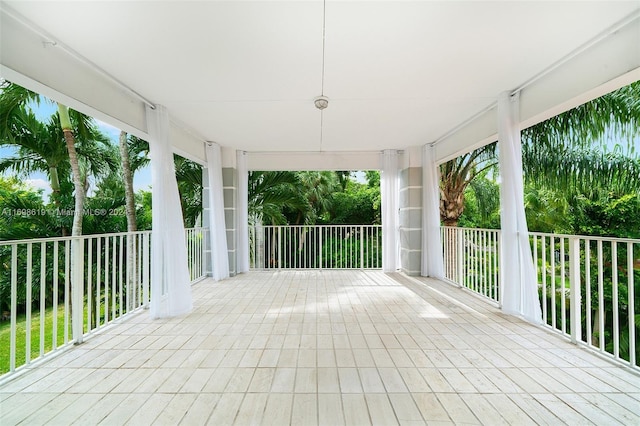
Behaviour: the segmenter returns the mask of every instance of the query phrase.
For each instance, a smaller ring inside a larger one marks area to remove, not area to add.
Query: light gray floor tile
[[[0,410],[3,424],[189,424],[312,424],[523,424],[640,424],[640,383],[635,375],[536,326],[508,316],[464,291],[436,280],[370,271],[327,271],[303,271],[251,272],[217,283],[207,280],[193,286],[195,311],[184,317],[152,320],[146,311],[138,311],[112,327],[105,328],[79,346],[71,348],[0,386]]]

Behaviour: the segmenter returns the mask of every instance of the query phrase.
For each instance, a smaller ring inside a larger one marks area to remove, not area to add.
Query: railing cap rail
[[[495,232],[500,233],[501,229],[478,228],[457,227],[449,226],[448,226],[441,226],[441,228],[446,229],[450,229],[454,230],[458,229],[463,230],[483,231],[486,232]]]
[[[640,239],[599,236],[594,236],[575,234],[569,234],[547,233],[530,231],[527,233],[531,236],[555,237],[564,238],[576,238],[585,240],[614,242],[629,243],[640,243]],[[472,228],[445,226],[441,226],[442,229],[461,230],[468,230],[488,232],[501,232],[501,229]]]
[[[383,226],[379,224],[326,224],[304,225],[260,225],[256,224],[254,225],[250,225],[250,227],[267,228],[337,228],[341,227],[343,228],[366,227],[379,228]]]
[[[533,232],[529,232],[529,235],[533,236],[546,237],[554,237],[565,238],[569,239],[572,238],[576,238],[584,240],[599,241],[615,242],[628,243],[640,243],[640,239],[624,238],[601,236],[594,236],[571,234],[559,234],[551,233]]]
[[[87,234],[79,236],[52,237],[15,240],[4,240],[0,241],[0,246],[15,245],[33,243],[31,244],[54,242],[81,240],[98,238],[115,237],[129,235],[138,235],[151,234],[153,230],[143,230],[139,231],[96,234]],[[197,231],[206,230],[209,228],[203,227],[195,227],[193,228],[185,228],[185,231]]]

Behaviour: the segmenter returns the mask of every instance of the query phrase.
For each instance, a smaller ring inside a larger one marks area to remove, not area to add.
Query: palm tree
[[[592,193],[593,188],[605,187],[610,191],[621,193],[637,192],[640,188],[640,168],[635,150],[640,129],[640,80],[586,103],[564,113],[522,131],[523,149],[523,165],[525,181],[560,190],[571,195]],[[613,150],[607,146],[608,139],[615,139],[617,144],[626,142],[626,148],[616,144]]]
[[[48,167],[48,173],[52,186],[59,189],[59,166],[62,160],[60,153],[60,144],[57,137],[52,137],[45,140],[34,141],[35,137],[29,138],[28,134],[33,130],[39,131],[38,126],[34,124],[34,117],[29,118],[25,111],[29,102],[38,104],[41,100],[40,95],[5,80],[0,85],[0,141],[6,145],[16,145],[23,148],[22,157],[27,162],[12,161],[14,169],[28,170],[30,166],[43,168],[46,163]],[[107,143],[107,139],[100,133],[90,117],[73,110],[58,102],[58,113],[56,118],[52,118],[51,122],[59,123],[66,148],[75,192],[75,205],[72,229],[72,236],[82,235],[82,224],[84,200],[88,184],[89,173],[102,173],[107,165],[110,169],[115,167],[114,159],[99,154],[104,152],[96,142]],[[20,124],[27,124],[33,126],[19,128]],[[29,152],[32,147],[43,148]],[[29,164],[29,159],[35,160]],[[24,146],[19,143],[26,142]]]
[[[176,176],[181,202],[185,227],[194,227],[198,222],[202,213],[202,166],[194,162],[174,154],[174,163],[176,172]]]
[[[298,180],[296,174],[292,172],[275,172],[253,171],[249,173],[248,182],[248,209],[250,222],[255,223],[265,223],[273,225],[280,225],[288,223],[286,217],[283,212],[283,208],[287,208],[295,211],[304,208],[304,203],[300,195],[301,192],[298,187]]]
[[[605,146],[597,148],[587,148],[551,143],[545,146],[537,146],[535,142],[527,141],[523,146],[523,165],[525,182],[540,188],[544,188],[561,191],[568,197],[580,195],[596,199],[603,190],[614,194],[621,195],[640,191],[640,159],[624,154],[622,149],[618,146],[611,151]]]
[[[464,194],[466,189],[476,177],[482,175],[488,170],[495,167],[497,163],[496,154],[496,144],[494,143],[480,148],[456,158],[440,166],[441,179],[440,186],[440,216],[444,226],[457,226],[460,217],[464,211]]]
[[[350,181],[351,173],[351,171],[336,171],[335,173],[338,180],[341,188],[343,192],[346,190],[348,182]]]
[[[297,178],[299,182],[299,190],[303,196],[305,207],[298,211],[298,215],[296,219],[296,223],[315,224],[318,218],[330,210],[333,192],[339,189],[340,184],[337,176],[334,172],[322,171],[305,171],[297,173]]]
[[[34,172],[44,172],[48,177],[52,192],[51,198],[56,208],[61,208],[60,190],[60,173],[64,178],[68,173],[68,156],[65,146],[60,143],[55,143],[59,137],[60,126],[53,115],[48,122],[43,123],[36,118],[35,114],[23,106],[15,109],[13,114],[4,122],[5,126],[1,128],[0,145],[10,145],[18,148],[15,156],[0,160],[0,171],[10,170],[21,176],[27,176]]]
[[[601,187],[601,182],[609,182],[614,190],[624,193],[640,190],[640,176],[638,162],[634,159],[636,138],[640,132],[640,82],[635,82],[522,131],[523,167],[525,182],[543,184],[547,187],[563,190],[573,194],[583,191],[589,192],[592,188]],[[441,165],[441,219],[444,225],[455,226],[464,209],[464,190],[474,177],[484,169],[496,164],[494,143]],[[615,137],[627,141],[626,155],[621,148],[608,153],[604,142],[606,137]]]
[[[68,107],[59,103],[58,106],[58,112],[71,166],[75,196],[75,208],[73,217],[72,236],[82,235],[82,228],[83,210],[86,193],[85,184],[81,176],[79,161],[75,146],[75,138]]]
[[[264,233],[257,229],[264,223],[270,225],[282,225],[288,223],[284,210],[298,211],[304,208],[305,204],[299,188],[299,183],[296,173],[283,171],[277,172],[251,171],[248,177],[248,213],[250,225],[256,226],[256,231],[250,233],[254,246],[259,249],[255,252],[258,258],[252,260],[259,265],[275,265],[277,256],[277,239],[271,236],[268,255],[264,248]],[[263,254],[270,258],[268,263],[264,263]]]

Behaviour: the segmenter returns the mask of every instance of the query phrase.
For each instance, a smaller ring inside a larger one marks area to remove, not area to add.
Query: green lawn
[[[10,357],[11,321],[8,320],[0,322],[0,375],[8,372],[10,368]],[[16,368],[25,364],[26,344],[26,315],[17,315],[16,348]],[[31,361],[40,356],[40,311],[32,311],[31,332]],[[44,349],[45,354],[52,350],[53,338],[53,323],[54,315],[53,308],[47,308],[44,316],[45,324]],[[64,306],[58,306],[57,319],[57,347],[64,345]],[[71,337],[71,325],[69,319],[69,329],[68,334],[70,340]]]

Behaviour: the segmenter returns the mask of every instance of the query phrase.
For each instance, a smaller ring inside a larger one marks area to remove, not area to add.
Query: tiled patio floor
[[[429,279],[414,280],[398,274],[388,275],[378,272],[296,271],[288,272],[252,272],[218,283],[204,281],[194,286],[195,310],[187,317],[152,321],[145,310],[10,382],[0,388],[0,425],[72,424],[214,424],[336,425],[341,424],[562,424],[640,424],[640,377],[534,326],[501,314],[498,310],[460,289]]]

